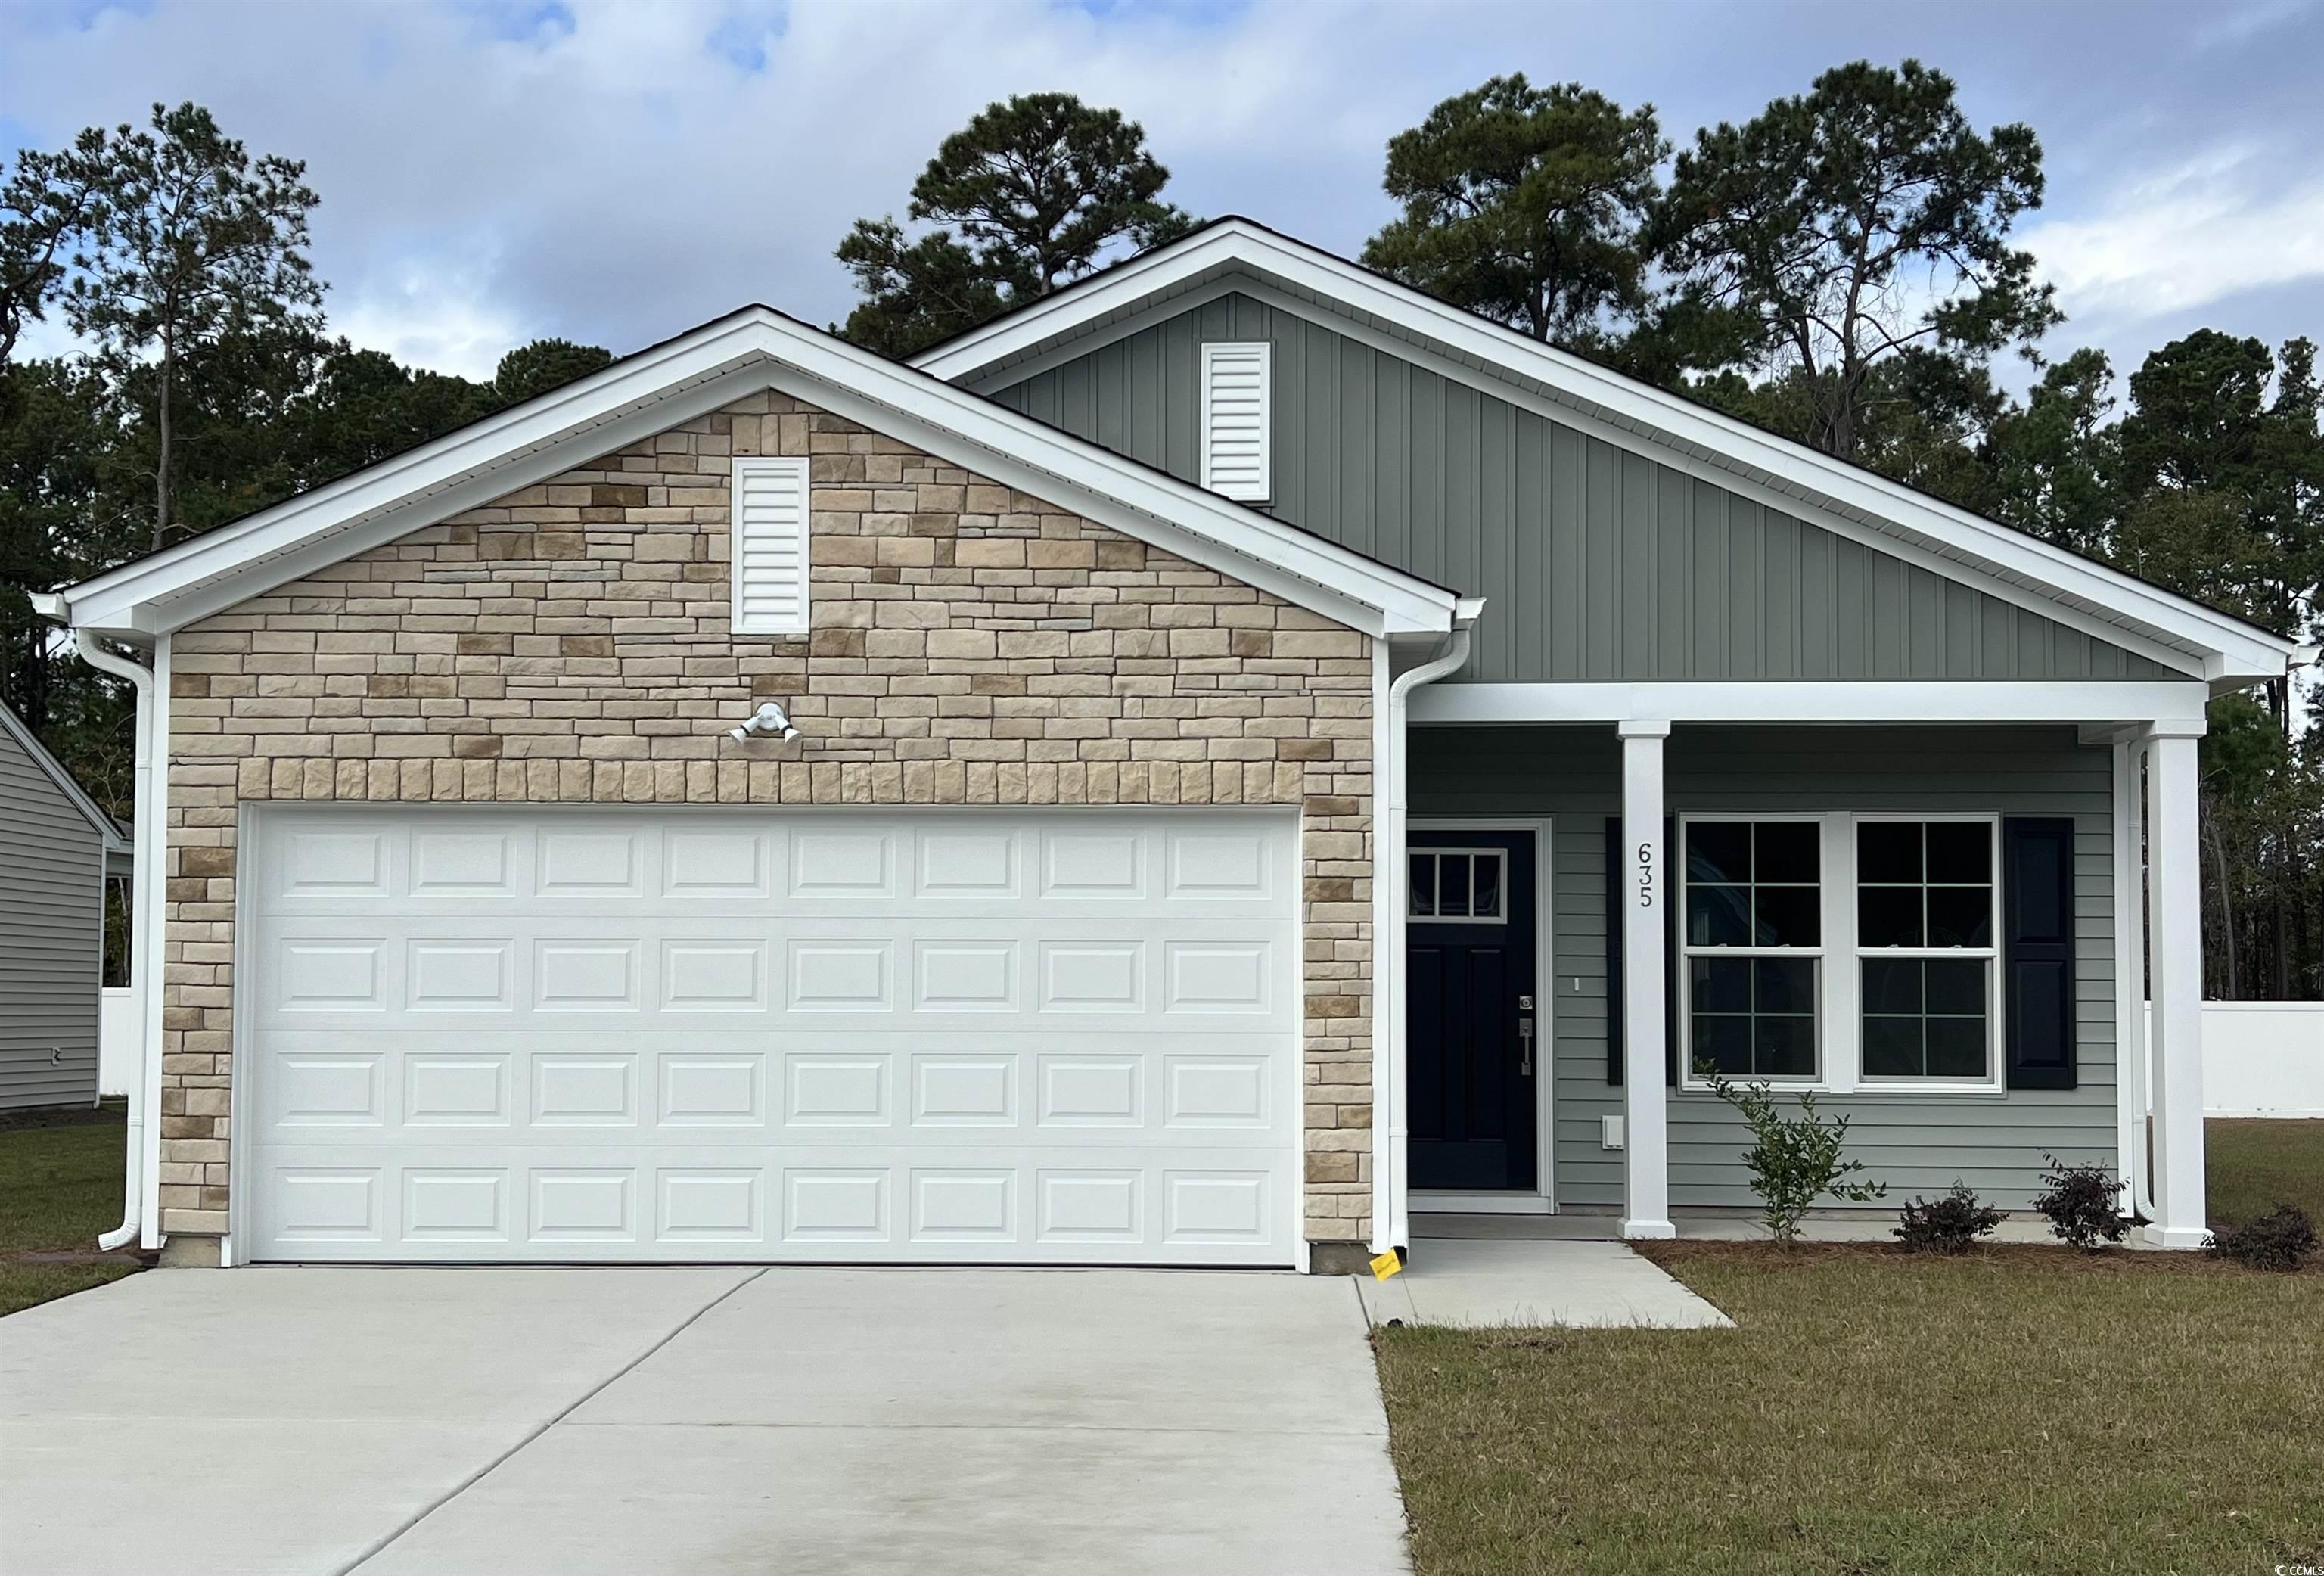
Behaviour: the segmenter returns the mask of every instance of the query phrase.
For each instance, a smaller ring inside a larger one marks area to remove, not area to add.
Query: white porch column
[[[1617,724],[1623,757],[1621,862],[1609,874],[1621,891],[1624,1054],[1624,1205],[1620,1230],[1627,1240],[1674,1237],[1669,1215],[1665,1083],[1665,946],[1668,894],[1664,843],[1664,743],[1672,724],[1660,721],[1624,721]]]
[[[2120,1203],[2122,1212],[2152,1214],[2147,1199],[2147,1009],[2145,963],[2144,742],[2123,738],[2113,744],[2113,810],[2116,1044]]]
[[[2148,931],[2151,950],[2153,1151],[2152,1190],[2155,1218],[2144,1230],[2146,1241],[2160,1248],[2200,1248],[2207,1236],[2201,1048],[2201,908],[2197,751],[2200,723],[2158,725],[2150,731]]]

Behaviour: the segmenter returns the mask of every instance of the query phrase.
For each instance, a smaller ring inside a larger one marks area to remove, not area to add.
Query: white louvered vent
[[[807,459],[789,456],[752,456],[734,460],[731,504],[732,542],[733,631],[738,634],[796,635],[807,633],[809,622],[808,552],[809,486]]]
[[[1203,485],[1229,498],[1245,502],[1267,502],[1271,496],[1271,344],[1265,342],[1204,344],[1201,361],[1202,435],[1201,459]]]

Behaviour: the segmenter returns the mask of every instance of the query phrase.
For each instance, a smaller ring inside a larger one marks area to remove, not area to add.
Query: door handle
[[[1533,1056],[1534,1020],[1530,1016],[1519,1018],[1517,1027],[1521,1043],[1521,1076],[1529,1077],[1533,1076]]]

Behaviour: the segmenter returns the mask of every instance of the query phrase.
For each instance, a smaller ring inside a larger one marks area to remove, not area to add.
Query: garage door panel
[[[783,1165],[721,1164],[715,1157],[634,1148],[579,1149],[512,1166],[504,1149],[449,1147],[392,1166],[357,1166],[332,1150],[284,1149],[276,1156],[259,1227],[278,1258],[323,1261],[376,1261],[399,1244],[427,1244],[426,1258],[491,1263],[534,1258],[632,1260],[696,1258],[788,1258],[822,1262],[1017,1260],[1066,1263],[1113,1261],[1280,1263],[1281,1169],[1250,1164],[1249,1153],[1185,1148],[1141,1160],[1064,1149],[963,1147],[936,1156],[901,1147],[790,1156]],[[560,1244],[592,1244],[588,1253],[551,1252]]]
[[[258,1257],[457,1261],[728,1258],[842,1261],[1286,1263],[1296,1246],[1299,1107],[1296,819],[1280,812],[553,813],[416,807],[269,816],[254,839],[255,1010],[246,1015],[257,1116],[247,1157]]]
[[[515,935],[512,924],[420,914],[400,921],[402,935],[292,917],[277,921],[262,972],[270,988],[258,999],[263,1026],[288,1014],[303,1028],[364,1027],[347,1018],[424,1013],[432,1023],[466,1015],[504,1022],[553,1018],[561,1028],[572,1014],[650,1015],[664,1025],[675,1015],[848,1012],[908,1018],[918,1028],[944,1030],[998,1013],[1039,1018],[1035,1032],[1068,1032],[1072,1018],[1174,1020],[1220,1016],[1263,1019],[1278,1028],[1296,1020],[1290,948],[1284,937],[1247,922],[1175,922],[1168,938],[1139,935],[1129,924],[1055,926],[1009,935],[1000,924],[898,925],[876,935],[863,923],[782,926],[732,917],[721,935],[693,916],[682,922],[614,934],[603,920],[543,917]]]

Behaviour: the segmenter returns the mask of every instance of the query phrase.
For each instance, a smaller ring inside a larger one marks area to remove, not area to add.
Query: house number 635
[[[1637,849],[1637,875],[1638,904],[1642,908],[1651,908],[1655,904],[1655,850],[1652,843],[1641,843]]]

